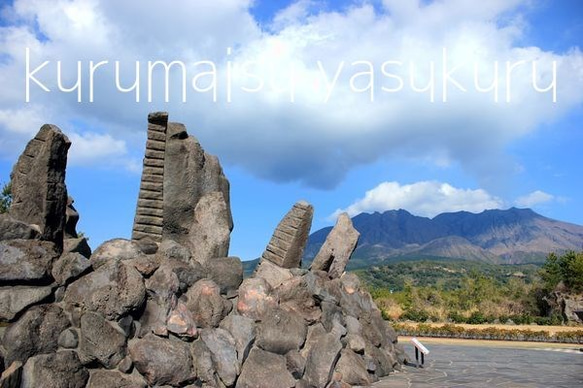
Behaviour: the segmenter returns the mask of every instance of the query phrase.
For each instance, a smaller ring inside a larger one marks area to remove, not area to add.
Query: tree
[[[574,292],[583,292],[583,252],[579,252],[569,251],[561,257],[560,263],[563,276],[563,280],[569,289]]]
[[[551,292],[558,284],[562,279],[562,274],[561,267],[559,263],[559,257],[554,253],[550,253],[547,257],[545,262],[541,270],[540,275],[543,282],[543,287],[546,292]]]
[[[562,281],[572,292],[583,292],[583,252],[569,251],[559,257],[553,253],[549,254],[540,274],[544,284],[545,291],[551,291]]]
[[[0,213],[4,213],[8,212],[9,209],[12,202],[12,195],[11,186],[12,188],[11,181],[3,186],[2,190],[0,194]]]

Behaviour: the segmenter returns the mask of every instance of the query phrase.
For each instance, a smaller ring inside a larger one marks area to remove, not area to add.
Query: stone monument
[[[105,242],[92,253],[75,231],[78,214],[68,196],[64,181],[68,140],[55,126],[45,125],[27,147],[14,169],[15,203],[9,214],[0,216],[0,320],[7,324],[0,342],[0,387],[220,387],[334,387],[367,386],[401,367],[406,357],[393,329],[383,320],[369,293],[361,287],[357,276],[344,270],[359,236],[346,214],[341,216],[309,270],[300,268],[314,208],[303,200],[295,204],[278,225],[254,274],[245,280],[240,259],[228,256],[230,233],[233,227],[229,201],[229,184],[216,157],[207,154],[181,124],[168,122],[168,114],[160,112],[149,114],[145,159],[131,240],[116,239]]]

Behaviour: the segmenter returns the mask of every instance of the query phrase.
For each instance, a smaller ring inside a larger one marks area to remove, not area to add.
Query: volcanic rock
[[[327,271],[331,278],[338,278],[344,271],[349,259],[356,247],[360,233],[353,227],[352,222],[347,213],[342,213],[339,216],[336,224],[327,237],[326,240],[312,263],[311,268],[315,270],[320,270]]]
[[[313,207],[305,201],[301,201],[296,203],[280,222],[275,230],[273,235],[262,256],[261,261],[268,260],[277,265],[283,268],[299,268],[301,265],[301,260],[310,230],[313,214]]]
[[[62,248],[68,196],[65,181],[65,174],[68,150],[71,144],[68,138],[56,126],[47,124],[42,126],[35,138],[30,141],[11,172],[12,194],[13,198],[9,213],[13,218],[28,224],[38,225],[42,239],[56,243],[58,247]]]
[[[148,385],[166,385],[179,386],[194,379],[193,362],[188,344],[178,340],[173,340],[163,339],[151,334],[144,338],[130,341],[129,348],[129,352],[135,367],[146,378]]]

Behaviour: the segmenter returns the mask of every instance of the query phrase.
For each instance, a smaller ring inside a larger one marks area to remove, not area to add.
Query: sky
[[[403,209],[430,218],[440,213],[464,210],[474,212],[495,208],[528,207],[547,217],[583,225],[583,164],[580,159],[583,140],[583,2],[576,0],[369,0],[290,0],[142,1],[87,0],[0,0],[0,182],[6,182],[19,155],[44,122],[58,125],[71,141],[66,182],[81,218],[77,228],[86,234],[93,249],[109,238],[130,238],[139,185],[148,111],[169,111],[171,121],[183,122],[208,152],[218,156],[231,185],[231,203],[235,224],[229,253],[245,260],[260,256],[278,222],[297,200],[305,199],[316,207],[311,231],[333,224],[337,215]]]

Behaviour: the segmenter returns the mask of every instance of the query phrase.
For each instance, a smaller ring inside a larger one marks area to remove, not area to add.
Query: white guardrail
[[[414,337],[415,338],[411,338],[411,342],[412,342],[415,348],[416,367],[423,366],[425,357],[426,354],[427,356],[430,352],[418,339]],[[421,363],[419,363],[419,353],[421,353]]]

